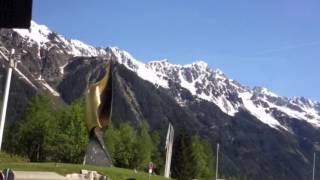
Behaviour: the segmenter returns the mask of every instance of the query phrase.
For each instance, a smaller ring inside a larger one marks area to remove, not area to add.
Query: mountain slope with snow
[[[319,109],[320,103],[301,97],[288,98],[279,96],[265,88],[257,87],[251,89],[242,85],[235,81],[230,79],[220,70],[213,70],[209,68],[208,64],[202,61],[198,61],[192,64],[184,65],[171,64],[166,60],[154,61],[144,64],[140,62],[127,52],[116,48],[108,48],[106,52],[115,55],[117,61],[123,64],[129,69],[137,73],[142,78],[158,86],[170,89],[169,85],[169,81],[173,81],[189,91],[193,95],[198,98],[214,103],[219,106],[222,111],[231,116],[243,109],[247,110],[253,115],[263,122],[275,128],[281,128],[287,130],[287,127],[279,122],[272,114],[275,108],[285,114],[282,115],[306,121],[316,127],[320,127],[320,113]],[[179,96],[176,99],[182,101]]]
[[[28,42],[30,46],[37,45],[37,46],[39,50],[39,57],[40,55],[40,48],[50,48],[54,45],[58,44],[64,47],[64,48],[69,55],[74,56],[98,56],[105,55],[105,51],[102,49],[96,48],[92,46],[86,44],[78,40],[72,39],[67,39],[62,36],[57,34],[50,30],[47,26],[43,25],[40,25],[33,21],[32,20],[30,30],[24,29],[14,29],[15,33],[16,32]]]
[[[214,103],[226,114],[233,116],[241,110],[246,110],[263,122],[274,128],[280,129],[289,130],[283,122],[280,122],[274,114],[276,112],[281,112],[283,116],[294,118],[310,123],[315,127],[320,127],[320,103],[301,97],[297,97],[289,98],[276,95],[265,88],[255,88],[251,89],[242,85],[235,81],[230,79],[220,70],[213,70],[203,61],[197,61],[191,64],[185,65],[171,64],[166,60],[152,61],[145,64],[134,58],[130,53],[115,47],[111,47],[103,49],[94,47],[86,44],[78,40],[67,39],[62,36],[55,33],[45,26],[32,22],[30,30],[13,29],[27,42],[28,46],[32,47],[36,46],[38,50],[37,54],[39,59],[46,58],[41,49],[49,50],[56,48],[56,52],[72,57],[95,57],[100,56],[111,57],[115,60],[124,65],[130,70],[136,73],[139,77],[152,83],[158,87],[162,87],[168,89],[174,88],[173,84],[177,85],[181,88],[188,90],[194,97]],[[63,77],[64,69],[69,62],[64,61],[58,64],[59,76]],[[174,94],[177,101],[182,107],[187,102],[179,92]],[[52,87],[44,79],[44,86],[56,95],[58,95]]]

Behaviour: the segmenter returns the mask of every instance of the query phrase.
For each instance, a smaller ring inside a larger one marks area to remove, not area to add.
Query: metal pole
[[[218,179],[218,167],[219,161],[218,163],[219,159],[219,142],[217,145],[216,159],[216,180]]]
[[[0,133],[0,152],[1,150],[3,137],[3,133],[4,129],[5,121],[7,106],[8,99],[10,87],[11,82],[12,70],[12,69],[15,65],[11,57],[14,53],[14,49],[12,49],[11,54],[9,58],[9,67],[7,75],[5,90],[3,98],[3,101],[1,115]]]
[[[170,122],[169,124],[166,140],[166,148],[167,150],[166,155],[166,159],[165,168],[164,177],[169,178],[170,178],[171,167],[172,153],[173,144],[174,136],[174,131],[173,127]]]
[[[169,179],[171,176],[171,168],[172,154],[173,148],[174,134],[174,130],[172,125],[170,124],[171,131],[170,142],[170,148],[169,146],[170,150],[170,155],[168,159],[169,163],[168,167],[169,175]]]
[[[313,162],[313,176],[312,180],[316,179],[315,178],[315,162],[316,158],[316,154],[314,151]]]

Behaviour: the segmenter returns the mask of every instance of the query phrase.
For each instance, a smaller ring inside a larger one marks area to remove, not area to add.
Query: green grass
[[[8,154],[3,152],[0,152],[0,164],[3,163],[18,162],[27,162],[29,161],[25,158],[20,157],[20,156]]]
[[[0,170],[8,168],[15,170],[28,171],[42,171],[57,172],[58,174],[65,175],[71,173],[79,173],[81,169],[91,170],[96,171],[101,174],[108,176],[112,180],[125,180],[129,179],[144,180],[148,180],[148,174],[143,172],[139,172],[135,173],[133,170],[111,167],[112,168],[106,167],[102,167],[85,165],[77,164],[55,163],[31,163],[27,161],[27,159],[17,156],[1,152],[0,155]],[[168,180],[161,176],[151,176],[151,180]]]
[[[125,169],[112,167],[113,168],[100,167],[76,164],[53,163],[52,163],[0,163],[0,169],[9,168],[14,170],[33,171],[45,171],[56,172],[60,174],[65,175],[69,173],[76,173],[80,172],[81,169],[92,170],[96,171],[101,174],[108,176],[112,180],[124,180],[129,179],[144,180],[148,180],[148,174],[143,172],[138,172],[136,173],[132,170]],[[167,179],[161,176],[151,176],[151,180],[167,180]]]

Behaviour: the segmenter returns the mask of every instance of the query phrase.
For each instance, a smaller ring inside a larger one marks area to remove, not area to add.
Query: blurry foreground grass
[[[27,162],[27,160],[23,158],[17,156],[13,156],[5,153],[0,153],[0,169],[10,168],[14,170],[29,171],[45,171],[56,172],[59,174],[65,175],[69,173],[79,173],[81,169],[91,170],[96,171],[101,174],[108,176],[112,180],[131,180],[135,179],[138,180],[148,180],[148,174],[143,172],[137,172],[137,173],[132,170],[112,167],[111,168],[92,166],[77,164],[54,163],[33,163]],[[151,180],[168,180],[161,176],[151,176]]]
[[[23,158],[19,156],[9,154],[2,152],[0,152],[0,164],[7,163],[14,163],[12,162],[17,163],[27,162],[29,161],[25,158]]]

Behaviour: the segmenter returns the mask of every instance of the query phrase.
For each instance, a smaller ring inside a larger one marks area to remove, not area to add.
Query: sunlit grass
[[[144,172],[136,172],[132,170],[120,168],[112,167],[103,167],[93,166],[78,164],[54,163],[31,163],[26,161],[26,159],[17,156],[13,156],[5,153],[0,153],[0,169],[10,168],[10,169],[18,171],[42,171],[57,172],[58,174],[65,175],[71,173],[79,173],[81,169],[96,171],[101,174],[108,176],[112,180],[125,180],[129,179],[144,180],[148,180],[148,174]],[[159,176],[151,176],[151,180],[166,180],[166,178]]]

